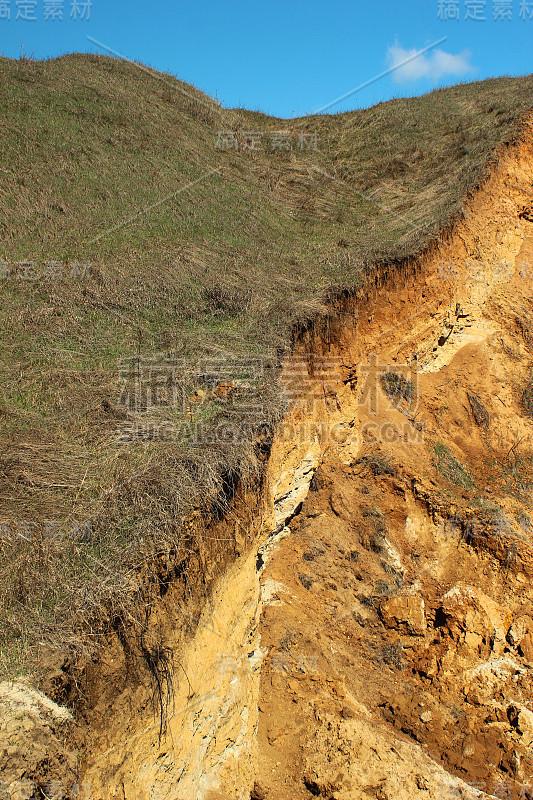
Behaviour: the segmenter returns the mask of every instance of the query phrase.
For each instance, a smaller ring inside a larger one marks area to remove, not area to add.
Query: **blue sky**
[[[533,73],[533,0],[384,0],[372,3],[355,0],[248,0],[197,0],[193,2],[162,0],[153,5],[136,0],[0,0],[0,54],[17,58],[22,51],[39,59],[71,52],[116,53],[175,75],[216,97],[225,106],[243,106],[284,117],[306,114],[321,108],[391,68],[403,65],[331,107],[331,112],[369,106],[392,97],[419,94],[439,86],[493,76]],[[411,58],[427,46],[431,49],[419,57]],[[88,36],[105,46],[96,45]]]

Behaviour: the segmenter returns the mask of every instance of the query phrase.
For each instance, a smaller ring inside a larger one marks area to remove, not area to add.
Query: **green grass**
[[[413,380],[408,380],[402,375],[393,371],[389,371],[381,376],[381,382],[383,389],[392,402],[395,407],[399,408],[402,400],[409,406],[413,399],[414,389]]]
[[[103,56],[73,55],[42,62],[0,58],[0,257],[14,273],[0,279],[0,504],[0,520],[30,521],[37,533],[50,518],[67,527],[71,519],[92,520],[98,551],[83,543],[51,547],[32,560],[34,541],[14,551],[0,542],[0,610],[9,608],[0,644],[6,652],[50,631],[62,631],[66,639],[78,625],[87,600],[103,613],[124,592],[139,555],[171,550],[190,506],[216,494],[221,472],[251,464],[250,443],[213,450],[168,434],[198,423],[207,428],[228,423],[226,407],[212,399],[181,415],[173,408],[160,406],[122,418],[120,363],[128,359],[189,364],[191,393],[201,386],[199,359],[263,358],[265,373],[248,388],[249,400],[264,408],[262,422],[272,424],[282,411],[275,370],[279,353],[288,347],[294,322],[319,314],[329,293],[359,287],[373,264],[418,252],[455,218],[466,193],[480,184],[497,146],[514,138],[522,115],[531,107],[533,78],[505,78],[447,88],[419,98],[395,100],[365,110],[285,121],[241,109],[228,109],[170,75],[149,74],[132,64]],[[296,141],[299,134],[317,132],[317,150],[220,151],[215,147],[219,130],[270,132],[284,130]],[[15,566],[35,588],[13,605]],[[20,261],[35,261],[35,280],[23,280],[14,267]],[[75,262],[91,264],[87,275],[70,277]],[[55,586],[68,575],[70,606]],[[60,263],[59,277],[46,275],[49,260]],[[93,570],[94,552],[103,566]],[[150,426],[157,438],[145,437]]]
[[[438,472],[450,483],[465,489],[470,489],[474,488],[475,484],[472,478],[468,473],[465,467],[455,458],[444,444],[440,443],[433,444],[434,456],[434,464]]]

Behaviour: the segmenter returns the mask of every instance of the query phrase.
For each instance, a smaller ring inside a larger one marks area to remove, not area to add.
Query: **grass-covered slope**
[[[215,360],[214,375],[227,360],[258,411],[253,424],[273,418],[279,408],[267,360],[284,346],[293,320],[316,312],[328,288],[360,284],[364,265],[383,258],[397,258],[423,248],[458,212],[464,195],[478,184],[496,146],[513,137],[522,114],[533,106],[533,78],[491,80],[437,91],[421,98],[391,101],[363,111],[285,121],[242,110],[228,110],[176,78],[106,57],[73,55],[47,62],[0,60],[0,206],[1,378],[0,415],[0,612],[7,622],[0,637],[8,667],[41,625],[66,632],[81,607],[98,611],[101,600],[128,588],[127,570],[144,553],[171,548],[194,495],[214,489],[220,470],[238,467],[247,443],[192,441],[192,423],[214,426],[225,412],[224,397],[204,395],[200,403],[189,402],[196,389],[209,387],[205,358]],[[162,367],[167,402],[142,401],[141,407],[123,406],[128,358],[133,384],[148,359]],[[217,149],[220,131],[237,133],[238,149]],[[262,133],[261,150],[245,146],[249,132]],[[272,148],[274,132],[284,134]]]

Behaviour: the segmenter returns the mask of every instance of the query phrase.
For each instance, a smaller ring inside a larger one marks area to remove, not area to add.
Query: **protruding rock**
[[[519,647],[519,652],[529,663],[533,664],[533,635],[531,631],[524,636],[520,642]]]
[[[509,629],[506,636],[508,643],[514,646],[518,646],[524,637],[533,627],[533,622],[530,617],[524,615],[515,620]]]
[[[522,742],[526,747],[533,743],[533,712],[532,712],[524,706],[520,704],[513,704],[508,707],[508,717],[511,723],[523,737]]]
[[[475,588],[459,582],[448,592],[442,597],[441,612],[445,618],[448,629],[454,638],[473,649],[480,647],[483,643],[490,644],[492,651],[498,656],[505,648],[505,635],[508,630],[511,620],[509,611],[503,608],[482,592]]]
[[[392,597],[380,606],[379,613],[384,625],[389,628],[409,633],[413,635],[422,636],[426,633],[426,622],[424,608],[424,599],[413,595],[399,596]]]

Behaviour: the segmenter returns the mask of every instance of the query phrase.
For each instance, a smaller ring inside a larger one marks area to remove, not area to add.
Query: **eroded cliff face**
[[[284,800],[318,796],[343,800],[379,798],[533,797],[533,648],[532,536],[531,507],[533,427],[528,411],[532,358],[533,229],[527,218],[533,197],[531,126],[522,145],[502,159],[489,181],[471,202],[460,225],[402,285],[380,287],[359,302],[360,316],[355,330],[345,325],[338,340],[344,378],[332,392],[333,420],[347,384],[357,394],[353,417],[342,421],[348,438],[330,437],[300,512],[291,520],[261,576],[266,588],[259,632],[265,655],[261,676],[258,767],[252,797]]]
[[[243,798],[250,781],[255,749],[253,735],[257,725],[259,673],[261,661],[258,632],[259,596],[255,553],[251,552],[230,567],[214,590],[208,604],[200,616],[194,637],[179,649],[173,676],[172,694],[168,699],[168,721],[162,732],[150,706],[138,710],[139,716],[136,720],[128,706],[122,706],[122,715],[102,721],[102,730],[88,753],[80,796],[89,799],[123,797],[149,798],[206,796],[207,791],[229,782],[232,787],[242,787],[234,796]],[[165,639],[166,647],[173,647],[170,629]]]
[[[154,712],[154,682],[136,672],[134,657],[118,636],[110,636],[108,649],[88,671],[83,759],[77,792],[87,800],[189,800],[256,797],[283,800],[321,796],[342,799],[479,797],[504,781],[510,797],[519,797],[532,772],[529,694],[533,662],[529,662],[530,575],[533,566],[528,511],[533,427],[522,404],[533,360],[533,223],[527,220],[533,206],[533,122],[526,120],[520,140],[503,150],[488,180],[465,205],[464,218],[422,258],[378,271],[373,285],[336,301],[328,318],[299,333],[283,372],[291,406],[270,450],[266,479],[250,491],[238,492],[227,517],[206,532],[213,546],[197,567],[206,576],[202,602],[193,603],[179,574],[153,608],[148,635],[162,659],[165,718]],[[229,538],[230,528],[238,546],[217,560],[217,542]],[[396,373],[388,387],[381,378]]]

